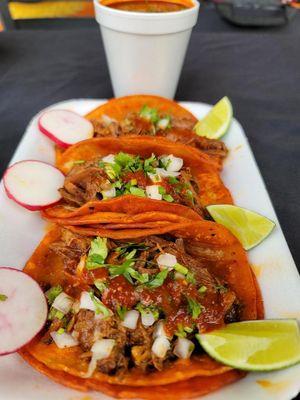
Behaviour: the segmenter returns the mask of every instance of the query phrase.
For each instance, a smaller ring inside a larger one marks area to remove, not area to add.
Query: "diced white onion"
[[[146,193],[148,198],[159,200],[162,200],[162,194],[159,193],[159,186],[157,185],[153,185],[149,186],[146,186]]]
[[[159,120],[157,124],[158,128],[162,130],[166,129],[169,126],[170,120],[169,118],[163,118]]]
[[[167,352],[170,348],[170,343],[168,339],[166,337],[160,336],[155,339],[152,346],[152,352],[159,358],[163,358],[166,356]]]
[[[104,199],[105,198],[112,198],[116,197],[116,191],[115,187],[113,187],[107,190],[102,191],[101,193]]]
[[[74,300],[64,292],[62,292],[56,297],[52,305],[55,309],[63,313],[64,314],[66,314],[71,310]]]
[[[55,332],[51,332],[50,335],[58,348],[63,349],[63,348],[72,347],[78,345],[78,341],[70,334],[65,332],[61,333]]]
[[[159,176],[163,178],[168,177],[176,177],[180,175],[180,172],[176,172],[168,171],[162,168],[157,168],[156,171]]]
[[[176,157],[171,154],[172,155],[165,156],[160,159],[164,162],[163,163],[167,165],[166,170],[169,172],[179,172],[183,165],[183,159],[178,157]]]
[[[162,321],[157,322],[154,329],[153,336],[154,338],[163,337],[168,337],[165,330],[164,325],[165,325],[164,321],[160,320]]]
[[[98,339],[93,345],[91,349],[93,355],[89,364],[88,370],[84,377],[87,378],[91,377],[96,368],[97,364],[97,361],[100,360],[107,358],[111,353],[115,344],[115,340],[113,339]]]
[[[116,120],[112,118],[107,115],[103,114],[101,118],[103,123],[105,123],[103,124],[107,126],[109,125],[113,122],[116,122]]]
[[[136,310],[131,310],[125,313],[124,319],[121,324],[125,327],[129,329],[136,329],[137,324],[139,316],[139,312]]]
[[[80,309],[87,309],[95,312],[96,308],[96,307],[94,303],[91,298],[90,294],[87,292],[85,291],[81,293],[80,302]]]
[[[174,276],[175,280],[181,280],[185,279],[185,275],[182,274],[178,272],[175,272]]]
[[[153,313],[150,311],[146,311],[141,314],[141,321],[144,326],[148,327],[153,325],[155,321],[155,319]]]
[[[178,338],[175,344],[174,351],[173,351],[176,356],[182,359],[189,359],[195,347],[194,343],[191,341],[185,338]]]
[[[173,255],[168,253],[162,253],[164,254],[160,254],[156,261],[160,269],[164,269],[167,268],[171,270],[172,270],[174,266],[177,262],[177,258]]]
[[[153,183],[157,183],[162,181],[161,176],[156,172],[154,173],[147,173],[147,174],[149,178]]]
[[[114,154],[110,154],[102,158],[103,163],[104,162],[113,164],[115,162],[115,158]]]

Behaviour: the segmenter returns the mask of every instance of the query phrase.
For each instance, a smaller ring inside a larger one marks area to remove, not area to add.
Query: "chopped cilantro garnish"
[[[155,174],[156,173],[156,169],[155,169],[158,165],[158,161],[155,155],[153,153],[150,158],[144,160],[144,171],[147,173],[151,173]]]
[[[170,176],[168,179],[169,183],[172,184],[178,184],[179,182],[179,181],[176,177]]]
[[[132,250],[133,249],[140,250],[144,250],[148,249],[148,246],[145,245],[145,243],[138,243],[128,242],[114,249],[116,251],[121,255],[127,252]]]
[[[144,283],[148,282],[149,276],[148,274],[144,273],[142,274],[137,271],[133,268],[131,267],[134,265],[134,261],[131,259],[127,259],[123,264],[117,265],[109,265],[109,271],[111,276],[114,277],[116,276],[123,275],[129,282],[133,284],[134,283],[132,279],[132,278],[136,280],[140,283]]]
[[[100,279],[96,279],[94,282],[95,287],[98,289],[101,294],[102,294],[107,287],[107,284],[101,280]]]
[[[159,185],[158,190],[159,194],[164,195],[166,193],[166,189],[164,187],[160,186]]]
[[[132,186],[131,188],[130,186],[130,193],[133,195],[141,197],[146,197],[145,189],[144,191],[143,189]]]
[[[188,273],[188,269],[182,265],[178,263],[177,262],[174,266],[174,269],[178,272],[184,275],[186,275]]]
[[[143,169],[143,163],[140,158],[139,156],[133,156],[127,153],[126,153],[121,152],[116,155],[115,156],[115,163],[119,166],[120,170],[124,171],[128,171],[135,172]]]
[[[57,296],[61,293],[63,292],[63,290],[61,286],[59,285],[51,287],[47,292],[46,290],[45,295],[47,299],[49,304],[52,304]]]
[[[4,301],[7,300],[8,297],[5,295],[0,293],[0,301]]]
[[[96,314],[100,314],[101,312],[105,318],[110,316],[111,314],[110,310],[96,297],[92,291],[90,291],[89,294],[94,304],[96,309],[95,312]]]
[[[187,336],[187,333],[192,333],[194,329],[193,327],[183,326],[181,323],[177,325],[177,329],[175,333],[175,335],[179,337],[184,338]]]
[[[197,319],[201,313],[202,309],[202,307],[195,299],[187,297],[188,305],[188,310],[192,316],[193,319]]]
[[[48,320],[54,320],[56,318],[60,320],[62,320],[64,318],[64,314],[60,311],[52,307],[51,306],[48,316]]]
[[[86,268],[89,270],[95,269],[103,267],[104,262],[108,254],[107,242],[107,238],[105,238],[97,237],[96,239],[92,240],[91,245],[91,247],[89,251],[86,264]]]
[[[170,194],[166,194],[162,196],[164,198],[162,199],[168,202],[173,202],[174,200],[174,199]]]
[[[157,320],[159,317],[159,311],[157,307],[153,306],[145,306],[141,303],[138,303],[136,307],[136,311],[137,310],[142,314],[140,315],[145,315],[151,312],[152,313],[155,320]]]
[[[195,284],[196,282],[195,277],[194,279],[194,274],[190,272],[189,271],[186,275],[186,279],[188,283]]]
[[[135,249],[131,250],[127,255],[126,253],[125,259],[129,260],[133,258],[135,255],[137,251],[137,249]]]
[[[59,334],[61,334],[65,332],[65,329],[63,328],[59,328],[57,332]]]
[[[116,310],[118,315],[121,320],[124,320],[125,316],[125,315],[128,310],[126,306],[117,305]]]
[[[200,294],[204,294],[207,290],[207,287],[204,285],[202,285],[198,290],[198,291]]]
[[[169,270],[166,268],[158,273],[151,281],[146,284],[148,288],[156,288],[162,285],[167,277]]]
[[[153,123],[154,123],[158,122],[159,118],[157,110],[146,105],[144,105],[140,111],[139,116],[144,119]]]

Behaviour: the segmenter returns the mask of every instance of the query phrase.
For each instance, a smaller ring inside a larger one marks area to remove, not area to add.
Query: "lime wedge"
[[[289,320],[272,320],[250,321],[234,323],[228,325],[224,328],[203,334],[197,334],[196,336],[204,350],[213,358],[222,363],[238,369],[250,371],[270,371],[285,368],[300,362],[300,336],[297,321],[291,319]]]
[[[207,206],[207,210],[216,222],[226,227],[232,234],[236,236],[246,250],[250,249],[262,242],[271,232],[275,226],[274,222],[263,216],[247,209],[232,205],[213,205]]]
[[[212,139],[219,139],[225,134],[229,127],[231,122],[233,113],[232,106],[228,97],[223,97],[210,111],[203,119],[197,122],[194,128],[195,132],[200,136],[203,136]]]

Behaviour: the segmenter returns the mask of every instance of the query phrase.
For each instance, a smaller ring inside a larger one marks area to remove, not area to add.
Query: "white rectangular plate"
[[[235,204],[251,209],[264,215],[276,222],[276,229],[264,242],[249,252],[249,258],[262,290],[266,314],[266,318],[296,318],[300,321],[300,279],[295,265],[282,232],[274,210],[242,127],[235,119],[224,139],[230,151],[224,165],[223,178],[234,198]],[[0,265],[22,268],[43,236],[46,230],[46,224],[37,213],[27,211],[8,199],[1,183],[0,194]],[[27,365],[17,354],[0,357],[0,400],[103,400],[109,397],[93,392],[87,395],[64,387],[54,383]],[[204,397],[208,400],[290,400],[300,391],[300,364],[285,370],[269,373],[249,373],[245,379]],[[37,126],[37,116],[35,116],[29,125],[11,162],[27,159],[36,159],[54,163],[54,146],[48,139],[39,133]],[[83,115],[102,103],[104,100],[71,100],[54,105],[50,108],[62,108],[75,111]],[[187,102],[182,104],[201,119],[211,107],[205,104]]]

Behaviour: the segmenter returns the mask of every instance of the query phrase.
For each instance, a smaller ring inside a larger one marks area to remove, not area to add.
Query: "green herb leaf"
[[[128,310],[126,306],[117,305],[116,310],[118,315],[121,320],[124,320],[125,316],[125,315]]]
[[[158,165],[158,161],[155,155],[153,153],[150,158],[144,160],[144,170],[146,173],[150,173],[155,174],[156,172],[156,168]]]
[[[216,291],[218,291],[220,293],[226,293],[228,290],[229,289],[225,286],[221,284],[216,284],[215,287]]]
[[[188,271],[189,272],[187,268],[182,265],[178,263],[177,263],[174,265],[174,269],[178,272],[184,275],[187,275]]]
[[[162,196],[164,198],[162,199],[168,202],[173,202],[174,200],[174,199],[170,194],[166,194]]]
[[[194,277],[194,274],[190,272],[189,271],[186,275],[186,280],[187,282],[192,284],[196,284],[196,281]]]
[[[145,250],[149,248],[149,247],[144,244],[146,243],[138,243],[128,242],[114,249],[116,251],[121,255],[133,249],[140,250]]]
[[[204,294],[207,290],[207,287],[204,285],[202,285],[198,290],[198,291],[200,294]]]
[[[95,313],[98,314],[102,313],[105,318],[111,316],[111,311],[96,297],[92,291],[90,291],[89,294],[94,304],[96,309]]]
[[[169,183],[172,184],[178,184],[179,182],[179,181],[176,177],[170,176],[168,179]]]
[[[165,270],[160,271],[151,281],[146,284],[147,287],[152,288],[156,288],[162,285],[167,277],[169,270],[167,269],[163,269]]]
[[[142,314],[140,315],[145,315],[151,312],[152,313],[155,320],[158,320],[159,316],[159,310],[157,307],[153,306],[145,306],[141,303],[138,303],[136,306],[136,310],[137,310]]]
[[[100,279],[96,279],[94,282],[95,287],[98,289],[101,294],[102,294],[107,287],[107,284],[101,280]]]
[[[195,299],[191,298],[187,298],[188,304],[188,310],[192,316],[193,319],[197,319],[201,313],[202,309],[202,307]]]
[[[146,105],[144,105],[140,111],[139,116],[144,119],[153,123],[154,123],[158,122],[159,118],[157,110]]]
[[[59,328],[57,332],[59,334],[61,334],[65,332],[65,329],[63,328]]]
[[[148,282],[149,278],[149,275],[146,273],[144,273],[142,274],[130,267],[129,267],[126,272],[133,278],[138,281],[138,282],[143,284],[144,283]]]
[[[49,304],[52,304],[57,296],[61,293],[63,292],[63,288],[59,285],[51,287],[47,292],[46,290],[45,295],[47,299]]]
[[[64,314],[60,311],[56,309],[53,307],[51,307],[49,312],[48,315],[48,320],[54,320],[56,318],[60,320],[62,320],[64,318]]]
[[[158,190],[159,194],[164,195],[166,194],[166,189],[164,187],[160,186],[159,185]]]
[[[133,195],[141,197],[146,197],[146,195],[145,190],[144,190],[140,188],[135,187],[131,187],[130,189],[130,193]]]
[[[91,242],[91,247],[89,251],[86,264],[86,269],[91,270],[103,267],[105,265],[103,265],[108,254],[107,242],[107,238],[104,238],[98,237]]]
[[[0,293],[0,301],[4,301],[7,300],[8,297],[5,295]]]

